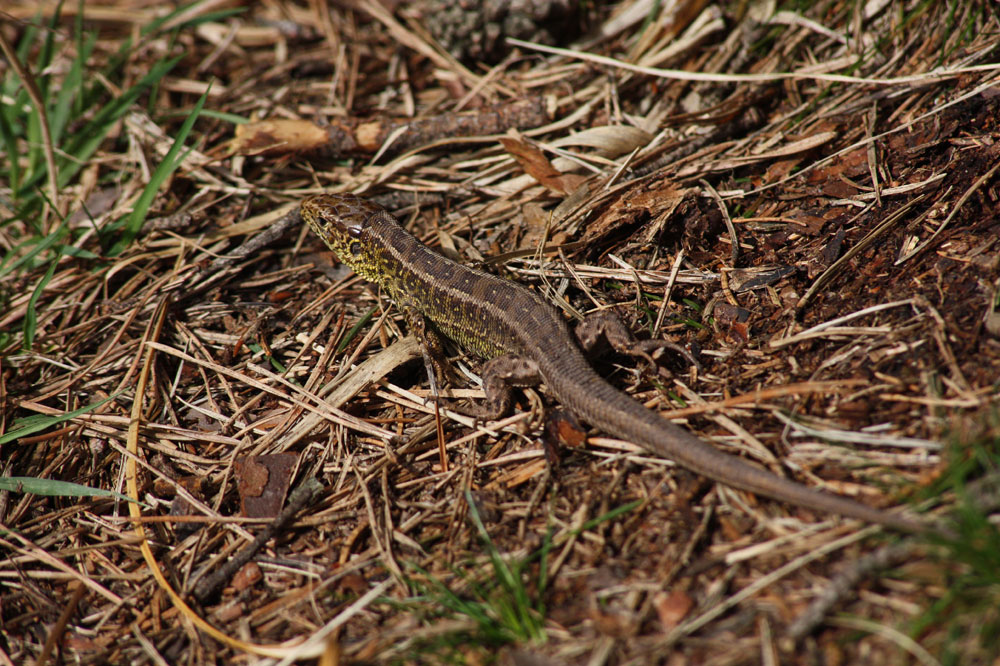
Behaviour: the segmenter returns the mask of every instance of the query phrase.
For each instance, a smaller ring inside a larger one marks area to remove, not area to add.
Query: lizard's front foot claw
[[[665,349],[669,349],[685,359],[692,366],[700,372],[702,368],[699,362],[691,352],[682,346],[666,340],[645,340],[635,342],[635,348],[631,353],[633,355],[641,357],[650,363],[651,367],[655,370],[658,365],[654,359],[654,354],[659,351]]]
[[[469,401],[438,397],[435,401],[440,407],[471,419],[473,420],[472,428],[477,428],[488,422],[498,419],[503,414],[498,414],[496,408],[488,404],[483,404],[470,400]]]

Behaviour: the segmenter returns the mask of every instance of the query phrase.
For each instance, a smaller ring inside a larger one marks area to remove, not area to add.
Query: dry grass
[[[388,10],[377,2],[291,4],[209,3],[179,13],[145,37],[138,30],[163,14],[157,5],[122,1],[86,10],[79,28],[95,42],[74,38],[75,4],[48,31],[52,5],[12,2],[0,30],[10,48],[26,45],[28,72],[1,69],[7,122],[0,190],[0,395],[2,476],[27,478],[0,495],[0,663],[194,663],[325,654],[331,662],[489,661],[497,655],[508,663],[986,663],[997,656],[998,601],[990,487],[965,484],[997,466],[1000,290],[998,16],[991,2],[800,3],[763,20],[741,4],[670,3],[648,22],[648,1],[592,8],[557,22],[561,47],[543,47],[529,30],[489,65],[442,47],[448,13],[429,1]],[[525,393],[514,416],[483,425],[430,404],[419,352],[394,308],[334,261],[317,239],[281,217],[305,194],[330,189],[376,196],[430,244],[467,262],[489,260],[577,313],[613,306],[635,330],[699,350],[701,371],[668,357],[657,377],[616,358],[599,368],[609,380],[713,443],[807,484],[887,507],[913,502],[942,517],[960,507],[963,542],[946,549],[716,486],[621,442],[592,436],[583,448],[562,447],[542,436],[545,390]],[[268,521],[244,517],[239,496],[287,489],[301,486],[299,503],[220,590],[203,590],[204,578],[245,549]],[[88,122],[174,56],[179,61],[131,98],[87,153]],[[61,125],[58,99],[77,63],[94,96]],[[32,479],[61,480],[135,497],[43,495]],[[51,138],[30,123],[34,98],[48,104]],[[36,71],[49,37],[52,61]]]

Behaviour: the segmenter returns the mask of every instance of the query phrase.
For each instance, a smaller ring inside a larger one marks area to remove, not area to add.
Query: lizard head
[[[339,260],[357,273],[371,280],[374,267],[367,230],[374,219],[380,214],[384,214],[384,210],[378,205],[356,196],[343,194],[320,194],[309,197],[302,202],[300,208],[301,216],[311,228],[337,256]]]

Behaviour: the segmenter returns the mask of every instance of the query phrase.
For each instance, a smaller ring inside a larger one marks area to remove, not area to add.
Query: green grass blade
[[[55,38],[58,33],[58,24],[61,14],[62,2],[58,2],[44,34],[34,67],[29,66],[26,62],[25,69],[31,73],[43,103],[49,98],[48,93],[52,76],[48,72],[54,61],[56,52],[56,45]],[[35,108],[33,101],[31,105],[32,111],[27,119],[28,153],[28,173],[40,173],[44,179],[46,175],[46,165],[41,126],[43,113],[48,110]]]
[[[374,306],[369,309],[347,333],[338,345],[335,351],[336,354],[340,354],[345,350],[352,340],[367,324],[374,314],[378,306]]]
[[[588,521],[583,524],[577,534],[579,534],[592,529],[603,522],[611,520],[624,513],[631,511],[642,504],[642,500],[635,500],[610,510],[608,512]]]
[[[94,410],[120,395],[116,393],[104,399],[71,412],[57,415],[35,415],[15,421],[12,425],[16,428],[0,436],[0,446],[20,438],[36,433]]]
[[[71,482],[31,477],[6,477],[0,476],[0,490],[48,496],[83,497],[111,497],[140,504],[144,504],[123,494],[108,490],[86,486]]]
[[[195,1],[178,7],[173,11],[161,17],[155,19],[145,26],[141,28],[140,33],[143,37],[150,36],[154,33],[159,31],[164,26],[171,22],[178,16],[187,12],[207,0],[195,0]]]
[[[537,598],[538,598],[537,609],[541,616],[545,617],[544,595],[547,588],[549,555],[553,546],[553,531],[550,527],[546,532],[539,554],[539,568]]]
[[[545,640],[543,622],[540,615],[533,606],[526,586],[522,580],[522,565],[511,568],[503,558],[489,536],[481,519],[470,490],[466,489],[466,499],[470,512],[470,517],[486,546],[493,569],[494,578],[505,593],[501,595],[493,595],[488,601],[504,627],[514,635],[523,640],[541,642]]]
[[[84,63],[88,62],[96,45],[97,35],[92,33],[85,41],[81,34],[77,41],[78,55],[73,60],[69,69],[63,81],[49,117],[52,140],[55,145],[60,145],[64,134],[75,112],[80,112],[77,106],[85,91]]]
[[[105,138],[109,130],[128,110],[142,92],[150,88],[167,74],[184,56],[178,56],[174,58],[159,62],[138,82],[120,96],[103,107],[86,126],[76,133],[76,139],[69,142],[63,149],[72,159],[62,158],[60,168],[60,186],[65,186],[83,167]]]
[[[202,117],[212,119],[219,120],[223,122],[239,125],[246,124],[250,122],[247,118],[233,113],[209,109],[202,111]],[[180,111],[176,112],[168,112],[161,117],[170,117],[174,115],[179,115],[183,112]]]
[[[46,30],[44,33],[45,37],[42,43],[42,47],[39,52],[35,68],[36,84],[43,100],[47,99],[49,86],[52,75],[48,73],[49,67],[53,64],[56,52],[56,45],[55,38],[59,31],[59,23],[61,16],[62,0],[60,0],[56,5]]]
[[[67,232],[66,220],[63,220],[55,230],[35,245],[32,249],[5,268],[0,268],[0,278],[30,262],[41,253],[57,244]],[[32,238],[21,245],[28,245],[34,242]],[[12,257],[17,248],[15,248],[8,254],[8,258]]]
[[[34,20],[28,23],[25,30],[21,41],[16,50],[17,56],[21,63],[26,63],[33,44],[37,38],[39,31],[38,25],[40,25],[42,16],[40,9]]]
[[[210,91],[210,86],[197,102],[191,113],[178,131],[174,142],[166,155],[155,170],[127,219],[121,238],[114,244],[109,252],[110,256],[117,256],[134,240],[142,226],[152,202],[158,191],[163,184],[182,162],[186,154],[182,155],[181,152],[193,126],[198,117]]]
[[[44,157],[40,116],[30,99],[25,98],[25,103],[30,109],[25,121],[27,149],[27,162],[26,169],[27,179],[32,185],[45,180]]]
[[[6,154],[7,180],[11,190],[11,199],[16,200],[20,198],[20,183],[21,177],[19,161],[19,152],[17,146],[17,140],[9,116],[10,109],[0,105],[0,139],[3,143],[3,147]],[[0,174],[4,173],[0,169]]]
[[[38,299],[53,276],[59,261],[58,256],[50,263],[48,270],[36,286],[29,300],[24,318],[23,331],[23,350],[30,350],[33,343],[36,330],[37,317],[36,304]]]
[[[189,30],[198,26],[210,23],[224,23],[230,18],[241,15],[249,9],[245,7],[235,7],[237,8],[226,9],[200,14],[178,25],[177,29]]]

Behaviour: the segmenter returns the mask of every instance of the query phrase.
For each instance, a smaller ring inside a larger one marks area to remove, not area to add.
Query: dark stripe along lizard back
[[[486,359],[511,353],[534,361],[550,392],[576,415],[602,431],[630,441],[655,454],[716,481],[741,489],[821,512],[834,513],[914,533],[926,529],[902,517],[872,508],[852,500],[815,490],[780,477],[716,449],[649,410],[609,384],[592,369],[559,312],[534,293],[514,283],[452,261],[432,251],[404,229],[387,211],[370,201],[350,195],[321,194],[306,199],[301,206],[302,217],[339,257],[360,275],[382,286],[402,310],[419,312],[441,332]]]

